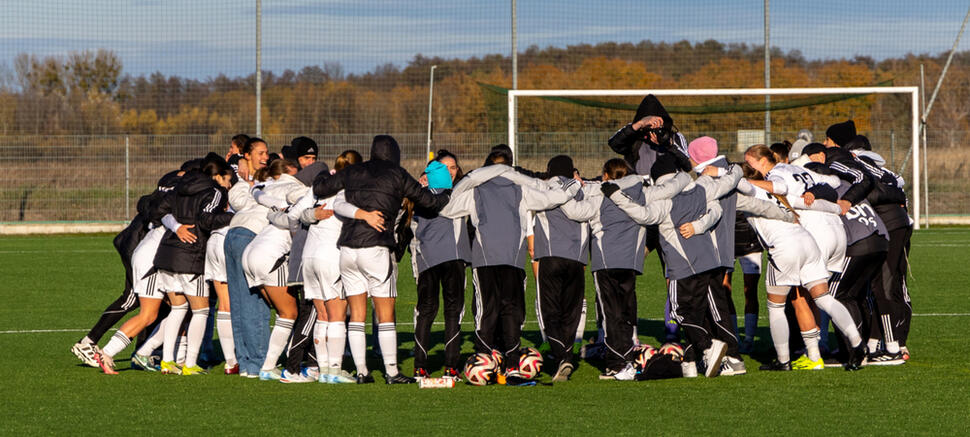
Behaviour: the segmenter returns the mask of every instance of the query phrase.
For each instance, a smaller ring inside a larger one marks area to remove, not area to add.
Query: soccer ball
[[[647,361],[659,352],[651,345],[645,343],[638,345],[635,349],[636,353],[635,364],[639,369],[643,369],[646,365]]]
[[[542,356],[537,349],[530,347],[528,348],[522,348],[519,360],[519,372],[522,377],[528,379],[532,379],[539,375],[543,362]]]
[[[504,359],[504,355],[500,351],[493,349],[490,355],[493,361],[496,372],[501,372],[503,368]]]
[[[496,363],[491,354],[481,353],[477,353],[469,357],[464,368],[464,373],[466,381],[472,385],[483,386],[494,380],[496,372]]]
[[[683,359],[684,350],[683,346],[678,343],[669,342],[664,344],[663,344],[659,350],[660,353],[668,355],[675,361],[679,361]]]

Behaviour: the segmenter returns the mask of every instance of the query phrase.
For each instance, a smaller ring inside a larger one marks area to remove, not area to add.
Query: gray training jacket
[[[430,268],[449,261],[461,260],[467,263],[471,261],[471,250],[468,232],[467,222],[465,218],[452,219],[435,214],[427,214],[416,210],[411,223],[411,228],[414,235],[410,245],[413,272],[418,275]]]
[[[588,221],[590,225],[591,243],[591,271],[610,269],[627,269],[642,273],[645,251],[645,242],[646,232],[644,227],[632,219],[611,200],[605,199],[598,183],[587,183],[583,190],[584,199],[580,201],[573,200],[563,205],[562,209],[570,214],[573,220]],[[644,178],[639,175],[631,175],[610,182],[618,185],[624,199],[639,208],[662,199],[668,199],[680,192],[692,181],[686,173],[678,173],[676,176],[666,179],[662,183],[651,186],[643,186]]]
[[[636,222],[645,225],[658,224],[666,269],[665,276],[672,280],[680,280],[721,266],[717,242],[710,230],[721,217],[722,211],[718,199],[733,191],[741,177],[741,168],[733,164],[722,178],[714,179],[706,175],[700,177],[671,199],[662,199],[643,206],[639,205],[620,190],[610,197],[618,206]],[[679,227],[686,223],[692,223],[695,235],[685,239],[679,232]],[[671,174],[660,177],[657,182],[662,182],[675,176]]]
[[[505,265],[523,269],[527,256],[527,247],[525,241],[530,212],[550,209],[559,206],[574,197],[580,188],[580,183],[570,179],[564,185],[554,186],[550,183],[520,174],[511,167],[503,164],[497,164],[471,171],[454,188],[449,202],[439,214],[443,217],[456,218],[468,216],[476,230],[471,245],[471,260],[473,268]]]
[[[588,261],[590,236],[589,225],[585,220],[574,220],[573,210],[568,207],[564,208],[564,204],[550,210],[540,211],[535,214],[534,229],[534,254],[533,258],[537,260],[546,257],[557,257],[576,261],[585,265]],[[566,177],[556,175],[551,182],[559,185],[563,185],[568,182]],[[572,199],[581,202],[584,198],[584,192],[580,189]]]

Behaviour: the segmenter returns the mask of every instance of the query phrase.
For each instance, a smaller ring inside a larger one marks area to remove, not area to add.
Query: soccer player
[[[268,159],[268,150],[266,142],[259,138],[250,138],[242,147],[243,158],[237,172],[239,179],[228,192],[230,206],[235,213],[226,234],[224,250],[226,259],[227,285],[232,307],[230,317],[233,328],[233,339],[237,361],[240,367],[238,375],[249,378],[257,378],[268,346],[270,310],[259,294],[251,291],[242,267],[243,254],[246,247],[268,223],[267,216],[269,209],[257,203],[250,192],[254,173],[265,166]]]
[[[412,268],[417,286],[417,301],[414,311],[415,330],[414,365],[414,377],[429,377],[431,373],[427,365],[428,351],[435,346],[431,341],[431,329],[439,308],[439,288],[444,307],[445,331],[445,359],[443,376],[457,380],[460,376],[461,321],[464,314],[465,272],[466,266],[471,260],[471,247],[466,218],[450,219],[423,208],[415,208],[411,227],[414,237],[410,244]],[[429,189],[440,190],[451,188],[463,175],[456,156],[443,149],[438,151],[425,173]]]
[[[373,226],[364,220],[355,219],[343,225],[338,243],[340,250],[341,278],[351,311],[351,320],[348,326],[348,339],[358,372],[358,383],[372,383],[374,379],[367,369],[365,359],[366,341],[364,331],[367,296],[372,298],[379,323],[377,327],[381,352],[385,369],[385,380],[388,384],[415,383],[414,379],[400,373],[397,364],[397,336],[394,318],[394,304],[396,296],[396,267],[391,250],[396,244],[393,226]],[[392,220],[397,217],[404,198],[410,199],[416,207],[439,211],[448,201],[448,194],[436,195],[425,189],[400,166],[400,149],[395,139],[388,135],[377,135],[372,142],[370,159],[366,162],[348,167],[326,179],[315,181],[313,189],[317,198],[327,198],[335,195],[341,190],[345,190],[346,203],[356,212],[344,217],[357,217],[357,210],[365,214],[376,210],[384,220]]]
[[[203,281],[205,240],[211,231],[228,223],[232,215],[224,211],[226,203],[225,188],[229,186],[232,174],[231,168],[223,161],[209,159],[201,171],[189,171],[182,177],[173,193],[162,198],[158,210],[162,213],[171,212],[196,238],[195,243],[184,243],[181,237],[170,231],[156,232],[152,239],[158,238],[158,251],[151,250],[158,271],[149,275],[134,288],[139,293],[141,309],[138,315],[128,320],[111,339],[102,352],[96,355],[99,366],[106,373],[115,374],[113,357],[131,343],[130,339],[155,320],[162,301],[162,289],[194,295],[192,301],[194,311],[198,311],[198,321],[190,324],[189,337],[194,346],[189,348],[186,365],[180,372],[186,375],[197,374],[202,372],[195,362],[205,325],[208,308],[208,299],[200,296],[207,291]],[[176,336],[188,306],[185,296],[173,293],[168,295],[173,307],[164,327],[166,338],[173,328]],[[174,371],[174,343],[172,348],[165,348],[168,356],[163,357],[163,370]],[[152,241],[147,238],[146,248],[151,249]],[[165,358],[170,358],[169,366],[165,365]]]

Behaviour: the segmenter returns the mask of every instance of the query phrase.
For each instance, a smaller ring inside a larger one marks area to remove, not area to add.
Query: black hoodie
[[[649,175],[658,155],[671,154],[676,158],[678,168],[683,171],[689,171],[691,166],[688,158],[670,142],[677,140],[677,135],[671,134],[668,140],[659,145],[650,143],[645,140],[645,133],[633,129],[632,124],[647,116],[657,116],[663,119],[663,125],[665,129],[672,129],[673,121],[669,114],[656,97],[652,94],[644,97],[637,110],[633,122],[626,125],[615,133],[609,140],[608,144],[611,149],[622,156],[638,174]],[[686,151],[686,143],[684,147]]]
[[[387,135],[375,136],[372,146],[370,159],[365,162],[347,167],[332,176],[325,173],[319,174],[313,184],[314,195],[320,200],[337,194],[341,189],[345,190],[345,197],[348,202],[365,211],[377,210],[383,214],[385,228],[384,232],[377,232],[364,221],[351,218],[342,228],[338,246],[356,248],[380,246],[394,248],[396,244],[394,226],[404,198],[410,199],[417,208],[425,208],[436,213],[446,205],[449,199],[447,194],[436,195],[424,188],[400,166],[400,150],[395,140]]]
[[[207,239],[212,231],[229,225],[233,214],[226,212],[228,200],[227,192],[210,177],[198,171],[189,171],[182,176],[172,194],[164,198],[159,207],[161,214],[171,213],[181,225],[195,225],[189,230],[199,238],[193,243],[184,243],[170,230],[166,230],[155,256],[154,264],[156,268],[178,273],[204,274]]]

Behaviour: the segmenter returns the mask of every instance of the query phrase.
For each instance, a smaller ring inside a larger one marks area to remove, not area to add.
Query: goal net
[[[919,126],[918,87],[872,86],[832,88],[593,90],[515,90],[493,89],[494,93],[507,95],[508,144],[513,150],[517,164],[530,169],[543,169],[550,157],[560,154],[569,154],[584,177],[594,177],[600,174],[604,161],[619,156],[608,147],[608,140],[617,129],[632,121],[639,102],[648,94],[656,95],[673,118],[674,124],[687,141],[706,135],[718,140],[720,152],[733,161],[741,161],[743,150],[752,145],[797,140],[800,131],[808,130],[817,142],[824,142],[826,128],[831,124],[851,119],[855,121],[858,133],[868,137],[875,152],[884,157],[886,167],[902,175],[906,181],[906,190],[911,202],[910,208],[919,229],[921,193],[921,158],[918,138]]]

